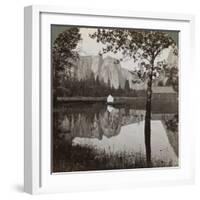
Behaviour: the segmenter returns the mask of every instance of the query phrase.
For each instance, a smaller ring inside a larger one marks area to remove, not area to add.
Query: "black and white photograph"
[[[145,200],[189,200],[200,199],[200,159],[200,127],[199,123],[200,109],[200,52],[200,22],[199,1],[192,1],[170,0],[166,1],[154,0],[142,0],[138,1],[128,0],[119,1],[113,0],[75,0],[71,1],[61,0],[57,1],[43,0],[28,1],[24,0],[7,0],[1,2],[1,70],[1,137],[1,165],[0,196],[2,200],[68,200],[104,200],[109,199],[120,200],[124,199]]]
[[[179,167],[179,71],[180,67],[179,62],[179,31],[165,30],[106,27],[87,27],[51,24],[51,120],[52,124],[51,131],[51,146],[52,150],[51,163],[52,173],[109,170],[119,170],[149,168],[170,168]]]

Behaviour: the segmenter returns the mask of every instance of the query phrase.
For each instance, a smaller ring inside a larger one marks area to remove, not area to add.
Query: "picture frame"
[[[190,97],[194,91],[193,80],[187,78],[187,76],[193,77],[194,72],[193,53],[194,45],[194,16],[190,15],[180,14],[127,11],[123,11],[69,8],[53,6],[27,6],[24,11],[24,42],[24,90],[25,94],[24,101],[24,125],[24,186],[25,192],[32,194],[63,192],[91,191],[92,190],[129,188],[151,186],[186,184],[194,182],[194,131],[190,131],[193,123],[191,118],[192,110],[189,105],[193,102]],[[175,30],[180,31],[180,36],[179,40],[180,46],[180,56],[179,60],[181,77],[179,87],[179,104],[180,121],[179,125],[180,135],[179,139],[180,147],[180,163],[179,167],[172,169],[137,169],[96,171],[82,172],[74,172],[59,174],[51,174],[51,158],[52,154],[51,143],[51,80],[51,50],[50,30],[51,24],[61,24],[81,26],[89,26],[131,28],[137,28],[169,30]]]

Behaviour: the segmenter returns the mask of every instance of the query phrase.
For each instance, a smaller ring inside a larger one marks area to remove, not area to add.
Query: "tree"
[[[127,79],[125,82],[125,90],[127,97],[129,95],[130,89],[129,81]]]
[[[53,44],[52,51],[53,72],[54,84],[54,88],[62,86],[63,81],[61,80],[73,78],[72,77],[73,70],[72,68],[74,63],[77,59],[78,58],[78,54],[75,50],[79,41],[81,40],[81,36],[78,28],[72,27],[74,28],[69,28],[64,31],[65,32],[60,33],[56,39]]]
[[[171,67],[173,68],[169,69],[169,74],[168,79],[166,83],[167,86],[172,86],[175,91],[178,92],[178,68],[176,67]]]
[[[151,132],[151,111],[152,89],[152,83],[154,78],[158,76],[161,65],[157,66],[155,63],[157,56],[160,55],[163,50],[170,47],[170,46],[175,47],[175,43],[171,37],[166,32],[158,31],[144,30],[122,29],[97,29],[97,31],[93,34],[89,36],[94,39],[99,43],[100,41],[104,46],[101,53],[113,52],[111,53],[116,53],[120,52],[123,56],[118,60],[121,61],[127,57],[134,59],[134,62],[138,60],[143,61],[143,64],[139,66],[138,73],[141,79],[145,80],[147,84],[146,97],[146,104],[145,125],[144,130],[145,134],[145,138],[147,161],[147,163],[150,167],[151,163],[151,148],[150,144]]]

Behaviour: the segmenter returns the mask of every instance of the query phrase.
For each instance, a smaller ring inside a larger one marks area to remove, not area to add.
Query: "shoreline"
[[[62,102],[91,102],[89,101],[94,102],[107,102],[107,97],[86,97],[80,96],[82,97],[57,97],[57,101]],[[146,100],[146,97],[114,97],[114,101],[113,103],[117,102],[137,100],[143,101],[141,100]]]

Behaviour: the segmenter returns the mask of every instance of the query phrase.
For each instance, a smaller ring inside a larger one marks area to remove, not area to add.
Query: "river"
[[[133,106],[122,105],[117,107],[106,105],[102,103],[94,103],[90,104],[84,103],[83,104],[75,103],[71,104],[66,104],[65,107],[60,108],[53,112],[53,126],[52,143],[53,151],[52,172],[59,172],[83,171],[98,170],[127,169],[154,167],[174,167],[178,166],[178,132],[167,128],[166,123],[173,119],[177,115],[177,111],[169,110],[169,112],[163,111],[152,113],[151,130],[151,136],[150,141],[145,141],[144,128],[144,122],[145,110],[136,108]],[[150,166],[148,165],[146,157],[150,154],[151,160]]]

